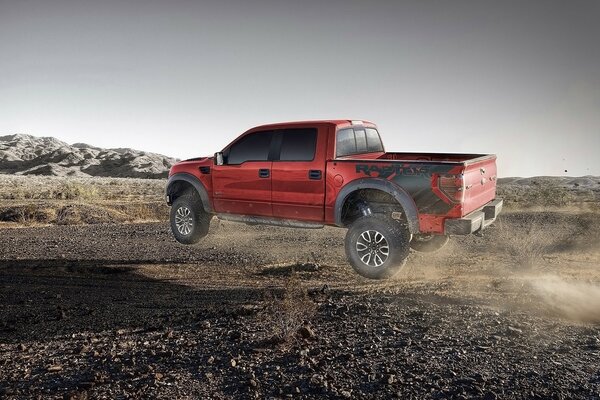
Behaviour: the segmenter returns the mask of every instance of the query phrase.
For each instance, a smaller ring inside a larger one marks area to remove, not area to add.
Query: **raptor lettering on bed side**
[[[362,173],[370,177],[376,177],[388,179],[396,175],[411,176],[422,176],[431,177],[431,172],[427,166],[403,165],[399,165],[393,164],[380,166],[376,165],[362,164],[356,164],[356,173]]]

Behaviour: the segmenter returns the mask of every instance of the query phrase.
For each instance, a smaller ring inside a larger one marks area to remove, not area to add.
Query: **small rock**
[[[309,326],[305,325],[306,326],[303,326],[298,329],[298,333],[302,338],[307,339],[311,339],[316,337],[316,335],[313,329]]]
[[[211,325],[211,323],[207,320],[205,320],[200,323],[200,328],[204,330],[210,329]]]
[[[495,392],[489,391],[487,392],[486,392],[483,398],[483,400],[496,400],[497,398],[497,394]]]
[[[314,374],[311,378],[311,380],[310,380],[313,385],[320,385],[323,380],[323,376],[319,374]]]
[[[234,340],[238,340],[242,338],[242,333],[238,330],[232,330],[231,332],[230,330],[228,334],[230,339]]]
[[[342,390],[341,393],[341,395],[345,398],[351,398],[352,396],[351,392],[350,392],[346,390]]]
[[[164,375],[162,373],[158,373],[158,372],[154,374],[154,376],[156,380],[160,380],[163,379]]]
[[[20,343],[22,344],[19,344],[17,348],[18,348],[19,351],[26,351],[27,349],[27,348],[24,344]]]
[[[237,363],[235,359],[231,359],[230,363],[231,365],[231,367],[236,367]]]
[[[524,332],[521,329],[510,326],[508,326],[508,332],[509,334],[518,335],[522,334]]]
[[[47,368],[47,372],[59,372],[63,370],[63,367],[60,365],[53,365]]]
[[[94,387],[95,386],[95,382],[89,381],[79,382],[78,386],[83,389],[90,389]]]

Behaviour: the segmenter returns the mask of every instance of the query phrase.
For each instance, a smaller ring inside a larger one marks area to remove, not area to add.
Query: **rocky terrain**
[[[96,176],[101,177],[156,178],[166,178],[170,166],[177,160],[162,155],[130,149],[103,149],[80,143],[70,145],[51,137],[38,137],[21,134],[0,136],[0,174],[37,175],[80,177]]]
[[[595,212],[509,211],[481,237],[454,238],[445,248],[434,254],[413,253],[397,280],[372,282],[355,275],[344,259],[342,229],[300,230],[271,227],[253,227],[214,220],[209,235],[197,246],[181,246],[172,239],[167,223],[92,224],[37,227],[5,227],[0,237],[0,398],[334,398],[535,399],[600,398],[600,228]]]
[[[183,246],[174,241],[166,222],[167,210],[163,200],[164,180],[107,178],[0,175],[0,399],[69,398],[303,398],[564,399],[569,398],[600,399],[600,237],[599,178],[504,178],[497,189],[507,202],[502,216],[480,236],[454,237],[445,248],[434,254],[411,253],[407,264],[396,279],[383,282],[368,281],[356,275],[346,263],[343,247],[344,229],[303,230],[243,225],[213,220],[210,234],[196,246]]]

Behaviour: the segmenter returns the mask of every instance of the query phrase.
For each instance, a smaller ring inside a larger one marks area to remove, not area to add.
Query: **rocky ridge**
[[[86,177],[90,176],[113,177],[146,178],[163,178],[167,176],[169,168],[178,160],[162,155],[127,148],[109,149],[104,149],[81,143],[70,145],[55,138],[49,137],[39,137],[23,134],[0,136],[0,174],[63,176]]]

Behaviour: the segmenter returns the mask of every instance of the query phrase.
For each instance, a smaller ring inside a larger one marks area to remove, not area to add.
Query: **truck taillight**
[[[452,202],[456,203],[460,203],[464,201],[464,195],[465,191],[463,175],[461,174],[459,175],[444,175],[439,177],[438,182],[438,186],[441,192]]]

